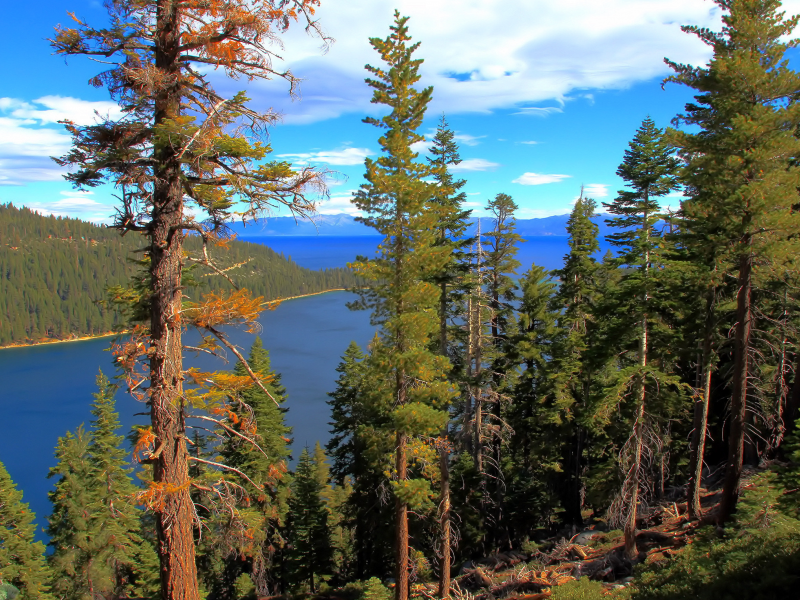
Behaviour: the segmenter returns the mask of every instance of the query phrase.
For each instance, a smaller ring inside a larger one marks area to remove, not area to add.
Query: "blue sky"
[[[320,213],[353,212],[348,199],[361,182],[364,157],[377,154],[379,130],[360,121],[367,114],[376,114],[363,65],[379,61],[367,38],[387,35],[394,7],[410,17],[410,34],[422,44],[416,55],[424,60],[422,85],[434,85],[434,96],[423,131],[430,134],[444,112],[461,145],[462,164],[458,174],[466,179],[470,205],[477,210],[500,191],[511,195],[520,206],[520,218],[566,213],[583,185],[597,201],[611,201],[623,182],[614,174],[629,140],[647,114],[664,128],[691,97],[689,91],[673,84],[661,89],[661,80],[670,73],[662,58],[698,65],[707,62],[710,50],[692,36],[679,31],[681,23],[720,28],[720,14],[711,0],[323,0],[318,16],[323,29],[336,40],[327,53],[299,27],[284,37],[283,63],[302,79],[300,100],[291,100],[282,81],[246,83],[216,80],[219,90],[247,89],[257,109],[276,108],[284,118],[269,134],[275,155],[298,164],[314,164],[338,172],[330,187],[331,198],[320,204]],[[63,118],[89,123],[95,111],[115,111],[104,90],[92,88],[85,82],[103,66],[77,56],[66,61],[53,55],[47,40],[57,23],[68,24],[68,10],[98,26],[104,23],[105,9],[95,0],[10,1],[0,28],[0,201],[30,206],[41,211],[101,221],[111,215],[114,199],[111,187],[80,194],[61,179],[63,171],[47,157],[66,153],[70,141],[56,120]],[[785,1],[786,12],[800,12],[800,0]],[[677,196],[666,200],[676,206]]]

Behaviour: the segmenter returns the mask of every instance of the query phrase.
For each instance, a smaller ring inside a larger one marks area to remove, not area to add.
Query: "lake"
[[[0,458],[37,515],[38,524],[43,525],[51,509],[47,494],[53,482],[45,477],[54,460],[53,452],[58,437],[91,420],[89,406],[95,389],[95,378],[100,368],[110,377],[114,375],[109,347],[110,338],[0,350],[0,407],[6,424],[0,437]],[[260,319],[262,339],[271,356],[273,369],[281,375],[288,394],[286,419],[293,429],[295,458],[306,444],[313,446],[316,441],[326,442],[329,437],[327,395],[334,387],[341,355],[353,339],[364,348],[375,333],[367,312],[349,311],[344,304],[356,296],[347,292],[334,292],[284,302],[274,311],[265,312]],[[372,254],[379,237],[342,238],[317,236],[302,237],[241,238],[246,241],[264,243],[303,266],[314,269],[343,266],[358,254]],[[568,249],[567,237],[533,238],[521,246],[519,256],[524,271],[534,261],[548,269],[559,268]],[[118,393],[117,404],[125,434],[134,423],[145,423],[146,417],[133,417],[146,409],[124,393]],[[208,356],[186,361],[204,369],[231,368]],[[252,342],[253,336],[237,331],[231,339],[246,350]]]

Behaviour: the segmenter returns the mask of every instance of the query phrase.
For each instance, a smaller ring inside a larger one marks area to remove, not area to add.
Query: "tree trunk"
[[[644,273],[645,287],[642,297],[642,303],[638,360],[641,372],[639,377],[637,395],[638,404],[636,411],[633,434],[634,444],[634,457],[630,472],[626,474],[625,484],[630,490],[630,505],[627,518],[624,527],[624,542],[626,555],[631,559],[637,558],[638,554],[636,543],[636,528],[640,473],[643,444],[643,433],[645,410],[646,390],[645,369],[647,365],[648,332],[647,315],[648,292],[647,287],[647,278],[649,271],[649,237],[648,215],[646,210],[643,216],[643,232],[646,242],[644,260],[642,267]],[[624,494],[623,499],[627,498],[629,494]]]
[[[441,551],[442,555],[440,581],[439,584],[439,597],[444,599],[450,597],[451,573],[451,535],[450,512],[450,490],[448,453],[446,447],[441,447],[439,452],[441,483],[441,498],[440,502],[441,510]]]
[[[687,506],[690,518],[699,520],[702,516],[702,508],[700,502],[700,490],[702,483],[702,471],[704,459],[705,442],[707,433],[708,413],[710,397],[710,388],[712,369],[712,349],[714,329],[713,304],[716,291],[712,288],[709,292],[706,304],[706,323],[702,357],[702,397],[696,398],[694,410],[694,428],[691,442],[690,465],[689,469],[690,475]]]
[[[163,501],[155,510],[162,598],[166,600],[199,600],[193,531],[195,513],[189,490],[188,461],[185,439],[181,332],[183,216],[183,191],[181,183],[181,167],[174,147],[161,141],[154,148],[155,169],[152,216],[150,227],[151,325],[150,388],[151,418],[155,439],[154,483],[163,495]],[[177,3],[167,0],[159,0],[156,15],[158,36],[155,43],[155,63],[157,68],[171,84],[156,94],[154,120],[156,126],[180,115],[179,63],[178,58],[180,20]]]
[[[408,568],[409,549],[408,544],[408,533],[407,504],[397,495],[395,508],[396,514],[396,540],[395,549],[396,573],[395,600],[407,600],[409,591],[408,582],[409,577]],[[397,446],[395,464],[398,481],[403,482],[407,477],[407,439],[404,433],[398,431],[396,439]]]
[[[636,544],[636,529],[640,471],[643,445],[643,432],[645,409],[645,381],[643,373],[639,381],[638,399],[638,405],[635,419],[633,436],[634,442],[634,450],[633,463],[629,472],[626,476],[626,486],[630,491],[630,505],[624,528],[625,555],[632,560],[638,558],[638,550]],[[643,344],[646,348],[646,320],[643,320]],[[646,366],[646,355],[643,354],[640,360],[640,366]],[[628,493],[623,496],[628,498]]]
[[[719,522],[723,523],[730,519],[738,501],[740,478],[743,464],[746,410],[746,400],[748,380],[748,354],[750,343],[752,311],[751,306],[752,266],[752,256],[748,253],[740,257],[737,303],[737,321],[735,331],[734,366],[728,453],[722,496],[719,509]]]

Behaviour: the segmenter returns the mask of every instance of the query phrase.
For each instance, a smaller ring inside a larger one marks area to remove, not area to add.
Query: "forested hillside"
[[[2,276],[2,292],[0,296],[0,345],[91,335],[109,332],[121,323],[116,310],[98,303],[106,298],[105,290],[108,286],[125,284],[138,267],[132,260],[140,259],[141,240],[134,236],[121,237],[117,231],[74,219],[42,216],[28,209],[0,204],[0,272]],[[313,271],[299,266],[263,245],[234,241],[225,249],[215,249],[221,266],[243,265],[227,273],[233,281],[268,300],[354,286],[357,280],[348,269],[340,268]],[[208,275],[198,268],[193,276],[200,286],[188,288],[187,294],[194,299],[204,292],[230,288],[230,283],[220,276]],[[187,252],[196,253],[200,250],[200,239],[190,237],[186,243]]]

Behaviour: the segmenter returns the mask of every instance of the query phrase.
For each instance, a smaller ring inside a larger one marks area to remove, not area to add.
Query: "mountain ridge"
[[[281,236],[338,236],[342,237],[375,236],[374,230],[358,221],[352,216],[344,213],[316,215],[310,220],[295,219],[291,216],[271,217],[244,225],[240,223],[230,224],[230,228],[239,238]],[[516,220],[518,234],[522,236],[567,236],[566,228],[569,214],[563,214],[546,217]],[[605,221],[604,215],[598,215],[595,220],[599,227],[601,237],[611,232]],[[473,216],[472,221],[471,233],[474,233],[479,218]],[[481,222],[487,224],[492,221],[490,217],[480,217]]]

